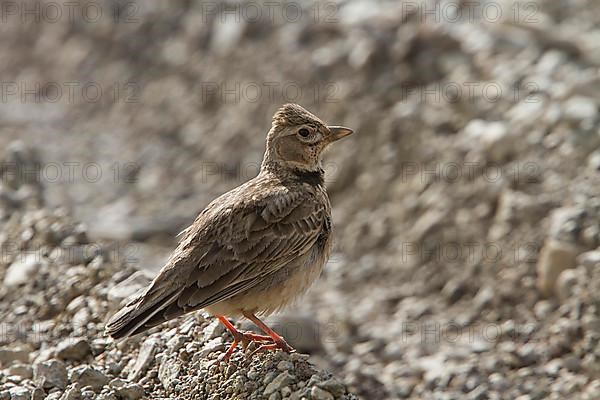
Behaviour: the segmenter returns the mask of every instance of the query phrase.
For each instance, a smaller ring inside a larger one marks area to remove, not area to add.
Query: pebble
[[[18,362],[27,363],[29,360],[29,352],[25,349],[17,347],[13,348],[7,347],[2,347],[0,350],[0,366],[6,366],[10,365],[14,362]]]
[[[316,386],[313,386],[311,390],[311,398],[314,400],[334,400],[334,396],[330,393]]]
[[[45,388],[51,388],[55,387],[64,391],[68,381],[67,370],[64,363],[61,361],[55,359],[34,364],[33,373],[34,380],[38,386]]]
[[[59,343],[56,348],[56,356],[61,359],[68,360],[78,361],[82,360],[91,354],[92,350],[90,344],[86,339],[82,338],[75,338],[73,339],[69,338]]]
[[[38,253],[26,253],[19,256],[8,268],[5,274],[3,283],[6,288],[14,288],[29,282],[41,267],[41,255]]]
[[[101,390],[103,386],[107,384],[110,379],[100,371],[97,369],[87,365],[83,365],[70,370],[70,381],[78,383],[80,386],[84,387],[89,386],[92,390],[97,391]]]
[[[266,397],[267,396],[277,391],[279,391],[284,387],[289,385],[297,379],[286,371],[276,376],[266,387],[263,393]]]
[[[576,266],[577,249],[573,244],[560,241],[553,239],[548,239],[545,242],[540,254],[537,266],[538,278],[538,287],[542,293],[547,295],[555,293],[556,283],[561,272],[566,269],[573,268]]]
[[[158,347],[158,342],[156,338],[150,337],[144,341],[141,347],[137,358],[135,364],[129,374],[128,379],[131,381],[137,381],[145,372],[153,360],[156,351]]]

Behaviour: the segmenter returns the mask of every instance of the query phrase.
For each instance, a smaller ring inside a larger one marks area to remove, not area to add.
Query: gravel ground
[[[65,236],[48,234],[59,245],[68,235],[95,243],[106,240],[108,261],[83,260],[51,279],[42,274],[49,266],[22,265],[18,270],[34,271],[45,291],[11,276],[12,258],[0,264],[2,322],[51,321],[53,333],[61,323],[81,319],[101,326],[110,310],[159,266],[174,245],[173,237],[214,197],[252,177],[260,160],[271,113],[284,102],[294,100],[331,122],[353,127],[358,134],[327,154],[328,184],[336,229],[336,250],[321,280],[308,297],[284,314],[271,318],[312,362],[340,377],[350,392],[367,399],[594,399],[600,395],[600,3],[592,0],[464,2],[459,16],[451,7],[458,3],[425,1],[403,4],[356,0],[321,6],[317,24],[310,8],[294,23],[276,11],[272,19],[264,12],[259,22],[223,17],[205,5],[224,7],[236,15],[235,3],[151,2],[138,6],[135,23],[105,19],[93,24],[80,18],[74,24],[11,20],[1,26],[0,69],[6,82],[47,85],[49,82],[93,82],[110,93],[93,103],[77,90],[73,101],[38,101],[11,95],[0,110],[0,147],[21,140],[5,152],[5,160],[39,160],[40,176],[2,180],[2,230],[24,242],[37,231],[25,229],[38,217],[15,217],[11,208],[28,198],[28,207],[50,219],[40,230],[59,229],[51,219],[83,221]],[[199,388],[185,376],[186,367],[236,380],[240,375],[210,365],[213,355],[194,359],[192,346],[223,346],[204,330],[212,325],[204,316],[187,317],[122,349],[103,344],[100,336],[86,336],[97,367],[107,378],[122,378],[107,389],[115,393],[123,384],[177,391],[177,385]],[[22,361],[25,376],[35,358],[50,359],[67,332],[35,341],[35,352]],[[288,381],[280,361],[293,362],[295,371],[304,371],[303,360],[264,354],[257,362]],[[290,393],[328,388],[302,372],[287,372],[297,378],[289,382]],[[168,354],[129,380],[138,350]],[[191,353],[191,362],[170,359],[175,352],[164,351],[173,334],[200,340],[185,339],[177,357]],[[126,286],[111,300],[108,293],[138,268],[136,282]],[[245,378],[264,393],[268,374]],[[97,180],[83,172],[89,163],[104,174]],[[177,376],[173,389],[164,389],[160,377]],[[285,93],[284,84],[301,87],[301,97]],[[52,163],[58,164],[62,179],[50,179]],[[70,180],[65,162],[78,163]],[[72,380],[77,366],[65,361]],[[71,303],[84,294],[86,306]],[[249,89],[264,88],[257,99]]]

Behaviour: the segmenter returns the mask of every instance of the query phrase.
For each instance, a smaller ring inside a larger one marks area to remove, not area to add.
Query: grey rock
[[[321,382],[317,383],[317,386],[333,394],[336,398],[341,396],[346,393],[346,388],[344,384],[335,378],[331,378]]]
[[[41,362],[34,365],[33,374],[34,380],[38,386],[45,388],[51,388],[55,387],[59,389],[64,390],[68,382],[67,371],[63,362],[58,360],[53,359],[47,361]]]
[[[94,391],[99,391],[105,385],[109,383],[109,378],[97,369],[87,365],[82,365],[70,371],[70,378],[71,382],[77,383],[82,387],[90,386]]]
[[[33,370],[31,366],[26,364],[19,363],[15,363],[5,370],[5,374],[9,376],[18,376],[25,379],[31,379],[33,376]]]
[[[214,320],[205,327],[203,331],[203,341],[205,341],[206,342],[221,336],[225,331],[225,329],[223,325],[218,320]]]
[[[26,283],[31,280],[32,276],[36,274],[41,265],[41,254],[35,253],[26,253],[19,256],[8,268],[5,275],[3,283],[6,288],[13,288]]]
[[[121,301],[135,294],[139,291],[145,289],[151,280],[142,272],[135,272],[134,274],[112,287],[108,292],[108,296],[109,300],[117,302],[117,301]]]
[[[85,359],[89,354],[90,356],[92,350],[90,345],[86,339],[82,338],[69,338],[59,343],[56,348],[56,356],[62,359],[66,360],[70,360],[77,361]]]
[[[27,363],[29,360],[29,352],[25,349],[16,347],[14,348],[6,347],[2,347],[0,350],[0,366],[8,366],[14,362],[18,362]]]
[[[173,359],[168,358],[162,362],[159,368],[158,375],[160,381],[165,389],[168,389],[177,377],[181,369],[181,365]]]
[[[266,396],[270,395],[275,392],[280,391],[284,387],[288,386],[296,380],[294,376],[290,374],[286,371],[287,372],[283,372],[274,378],[266,387],[263,393]]]
[[[577,249],[575,245],[554,239],[547,239],[540,253],[540,255],[537,266],[538,278],[538,287],[543,293],[547,295],[555,293],[556,282],[561,272],[570,268],[574,268],[576,263]]]
[[[155,353],[159,343],[158,343],[157,339],[150,337],[144,341],[141,347],[136,361],[132,369],[129,374],[128,379],[131,381],[137,381],[145,372],[154,358]]]
[[[313,386],[311,390],[311,398],[314,400],[334,400],[334,396],[331,393],[316,386]]]
[[[144,395],[144,390],[142,386],[138,384],[132,383],[134,384],[128,383],[118,378],[110,381],[109,385],[122,399],[129,400],[136,400],[142,398]]]
[[[9,390],[10,394],[10,399],[13,400],[30,400],[31,398],[31,390],[27,388],[16,386],[18,387],[14,387]]]
[[[71,387],[66,389],[60,399],[63,400],[78,400],[82,399],[82,395],[81,390],[77,387]]]

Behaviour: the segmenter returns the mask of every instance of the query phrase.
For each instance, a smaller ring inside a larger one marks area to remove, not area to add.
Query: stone
[[[322,389],[317,386],[313,386],[311,390],[311,399],[316,400],[334,400],[334,396],[330,393],[325,390]]]
[[[557,279],[563,270],[576,267],[577,249],[575,245],[570,243],[560,241],[553,239],[547,239],[544,244],[541,250],[537,266],[538,279],[537,284],[539,290],[546,295],[550,295],[555,293]]]
[[[31,398],[31,390],[27,388],[18,386],[14,387],[9,390],[10,394],[10,399],[13,400],[30,400]]]
[[[578,282],[578,275],[576,270],[572,269],[568,269],[561,272],[557,279],[555,290],[558,297],[563,302],[567,301],[572,298],[575,294],[575,289]]]
[[[140,349],[138,356],[134,365],[127,378],[131,381],[137,381],[145,372],[154,358],[155,353],[158,346],[158,343],[157,339],[150,337],[144,341]]]
[[[90,386],[94,391],[99,391],[105,385],[109,383],[109,378],[97,369],[87,365],[82,365],[70,371],[70,378],[71,382],[78,383],[82,387]]]
[[[567,118],[576,122],[587,120],[592,120],[596,118],[598,114],[598,109],[594,99],[588,97],[580,96],[573,96],[566,101],[564,105],[564,113]]]
[[[114,286],[109,290],[107,295],[109,300],[117,302],[121,301],[132,296],[137,292],[142,290],[146,288],[151,281],[145,274],[139,271],[137,271],[124,280],[120,282]]]
[[[61,359],[68,360],[79,361],[85,359],[89,355],[91,355],[92,351],[91,347],[87,340],[82,338],[69,338],[59,343],[56,348],[56,356]]]
[[[346,393],[346,389],[345,385],[335,378],[331,378],[316,384],[317,386],[323,389],[332,394],[337,398],[340,397]]]
[[[476,119],[469,122],[464,129],[464,133],[469,141],[474,140],[480,144],[482,150],[486,152],[491,161],[497,162],[505,160],[515,149],[516,138],[510,136],[506,124],[498,121],[485,121],[480,119]]]
[[[81,391],[79,387],[69,387],[64,393],[60,399],[63,400],[80,400],[82,399],[82,395]]]
[[[266,397],[276,392],[279,391],[284,387],[288,386],[295,381],[296,378],[292,375],[287,372],[283,372],[274,378],[266,387],[263,393]]]
[[[43,388],[53,388],[55,387],[59,389],[64,390],[67,384],[68,380],[66,367],[62,361],[53,359],[35,364],[33,370],[34,382],[39,386]]]
[[[18,376],[25,379],[31,379],[33,376],[33,371],[32,366],[20,363],[15,363],[5,370],[6,375],[11,376]]]
[[[0,350],[0,366],[7,366],[15,362],[20,362],[27,363],[29,360],[29,352],[25,349],[17,347],[13,348],[7,347],[2,347]]]
[[[41,255],[37,253],[25,253],[18,256],[8,268],[5,275],[3,283],[6,288],[13,288],[25,284],[31,280],[32,276],[36,274],[41,265],[40,258],[41,260]]]
[[[140,385],[135,383],[133,384],[128,383],[118,378],[109,381],[109,387],[113,389],[122,399],[129,400],[136,400],[142,398],[144,395],[144,388]]]
[[[165,389],[167,389],[171,386],[172,382],[176,379],[180,371],[181,367],[179,363],[172,359],[165,359],[161,364],[159,368],[158,375],[160,381]]]

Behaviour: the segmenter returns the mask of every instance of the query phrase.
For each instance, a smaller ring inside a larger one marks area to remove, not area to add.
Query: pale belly
[[[276,273],[271,279],[267,280],[245,292],[205,308],[208,312],[214,315],[241,316],[244,312],[267,315],[279,310],[292,303],[301,295],[306,292],[320,275],[331,251],[332,243],[331,236],[328,237],[326,243],[316,244],[308,254],[296,263]]]

